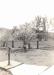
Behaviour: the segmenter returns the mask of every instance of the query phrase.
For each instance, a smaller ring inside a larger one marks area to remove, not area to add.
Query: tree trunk
[[[44,41],[47,41],[48,39],[48,35],[46,31],[44,38]]]
[[[3,44],[3,47],[5,47],[6,42],[4,40]]]
[[[30,47],[30,43],[28,43],[28,49],[32,48]]]
[[[14,40],[12,40],[12,48],[14,48]]]
[[[23,48],[24,48],[24,52],[28,51],[26,49],[26,45],[24,45]]]
[[[23,43],[24,41],[23,46],[24,52],[28,51],[27,50],[26,47],[26,43],[24,38],[24,40]]]
[[[39,49],[39,41],[37,39],[37,49]]]

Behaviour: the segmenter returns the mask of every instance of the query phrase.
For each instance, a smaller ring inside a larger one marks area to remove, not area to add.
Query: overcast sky
[[[40,15],[45,16],[54,17],[54,1],[52,0],[0,0],[0,27],[12,28],[12,27],[17,25],[18,26],[21,24],[25,24],[23,23],[28,22],[32,20],[35,16]]]

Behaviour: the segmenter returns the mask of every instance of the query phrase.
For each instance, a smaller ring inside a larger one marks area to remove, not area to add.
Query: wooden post
[[[8,47],[8,65],[10,65],[10,49],[12,49]]]

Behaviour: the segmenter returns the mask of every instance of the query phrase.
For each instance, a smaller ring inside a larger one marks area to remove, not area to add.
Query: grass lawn
[[[54,65],[54,41],[52,40],[48,40],[48,41],[44,43],[42,42],[40,45],[40,49],[32,49],[26,52],[27,53],[16,51],[11,53],[11,60],[16,60],[16,61],[24,63],[29,64],[42,65],[40,66],[45,65]],[[0,50],[0,61],[8,60],[7,59],[7,50]]]

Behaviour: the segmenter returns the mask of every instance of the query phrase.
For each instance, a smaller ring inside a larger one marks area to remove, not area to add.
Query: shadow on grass
[[[4,68],[0,67],[0,75],[13,75],[10,71]]]

